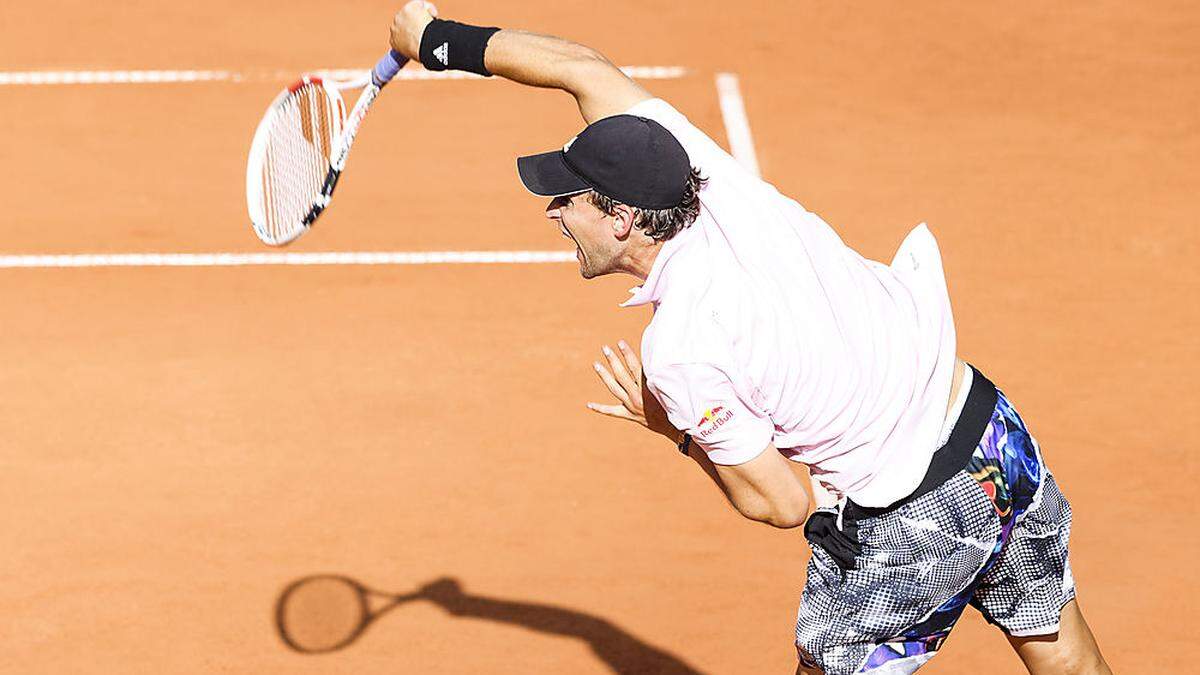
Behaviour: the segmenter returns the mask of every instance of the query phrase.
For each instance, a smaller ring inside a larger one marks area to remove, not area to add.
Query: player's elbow
[[[611,66],[611,62],[602,54],[593,48],[577,43],[570,42],[565,45],[564,49],[565,53],[564,56],[570,61],[582,67],[594,66],[598,64],[607,65]]]
[[[767,448],[752,459],[737,465],[713,465],[715,475],[729,500],[743,516],[781,529],[795,528],[802,524],[806,518],[809,506],[808,494],[790,462],[769,443]]]
[[[567,82],[569,91],[581,91],[618,75],[624,76],[621,72],[609,59],[599,52],[584,45],[572,43],[567,47],[562,66],[563,70],[563,79]]]
[[[746,518],[767,524],[780,529],[788,529],[797,527],[803,524],[807,518],[808,504],[806,498],[780,498],[778,499],[756,499],[734,504],[738,511]]]
[[[800,526],[805,522],[807,514],[807,503],[802,508],[795,505],[790,505],[776,509],[768,520],[764,521],[771,526],[782,529],[790,529]]]

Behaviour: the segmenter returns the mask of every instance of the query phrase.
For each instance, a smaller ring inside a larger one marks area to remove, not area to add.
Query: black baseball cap
[[[518,174],[526,188],[535,195],[553,197],[593,190],[629,206],[651,209],[672,208],[681,204],[685,195],[691,168],[687,153],[675,137],[660,124],[650,119],[625,114],[604,118],[592,123],[560,150],[517,158]]]

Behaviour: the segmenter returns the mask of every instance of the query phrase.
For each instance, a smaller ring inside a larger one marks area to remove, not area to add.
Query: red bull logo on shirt
[[[697,424],[698,434],[701,438],[706,438],[717,429],[730,421],[733,416],[733,411],[721,406],[715,406],[707,410]]]

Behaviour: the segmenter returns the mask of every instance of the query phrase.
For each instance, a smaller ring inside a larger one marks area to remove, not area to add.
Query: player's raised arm
[[[408,57],[420,61],[428,70],[460,70],[488,76],[494,74],[528,86],[562,89],[575,97],[584,118],[588,123],[623,112],[638,102],[651,98],[649,93],[598,52],[588,47],[561,38],[514,30],[472,26],[436,18],[437,11],[432,4],[423,0],[411,0],[395,16],[391,32],[391,47]]]
[[[635,104],[652,97],[649,93],[598,52],[590,48],[561,38],[516,31],[502,30],[492,38],[486,54],[487,67],[495,74],[528,85],[563,89],[574,96],[585,120],[590,123],[602,118],[621,113]]]

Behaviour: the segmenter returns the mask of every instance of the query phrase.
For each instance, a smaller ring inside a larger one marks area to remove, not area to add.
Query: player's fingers
[[[422,0],[411,0],[404,6],[403,11],[414,17],[437,17],[437,9],[433,3]]]
[[[588,409],[603,415],[633,421],[640,421],[636,417],[629,412],[623,405],[608,405],[591,402],[587,404]]]
[[[633,399],[636,395],[640,394],[640,389],[629,370],[622,357],[619,355],[607,345],[603,345],[602,350],[608,362],[612,372],[616,380],[625,390],[629,397]]]
[[[620,384],[616,381],[611,373],[599,362],[594,362],[593,366],[598,375],[610,392],[627,408],[632,409],[632,403],[628,394]]]
[[[622,339],[618,343],[618,348],[623,357],[629,371],[632,375],[640,390],[642,374],[642,366],[639,358],[635,351]]]

